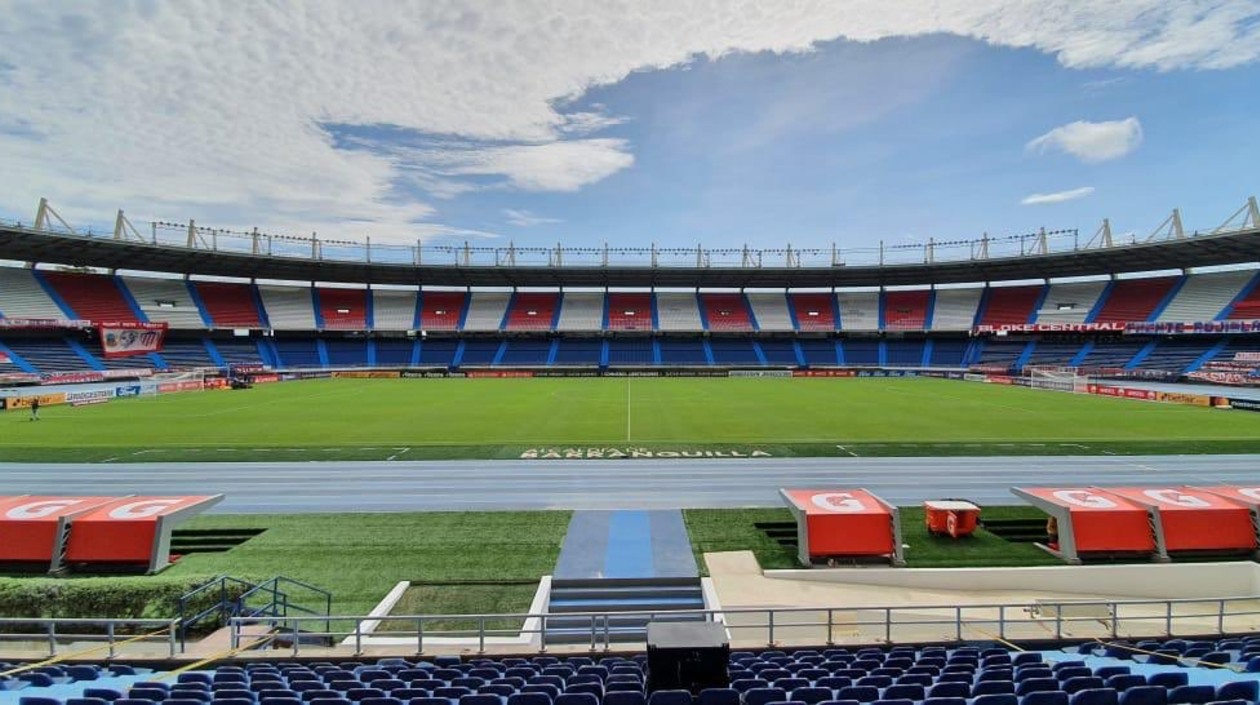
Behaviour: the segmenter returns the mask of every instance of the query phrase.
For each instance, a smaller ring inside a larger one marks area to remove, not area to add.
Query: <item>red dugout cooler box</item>
[[[885,558],[894,565],[904,564],[897,508],[864,489],[781,489],[780,493],[796,519],[798,540],[798,558],[803,565],[809,566],[832,559]]]
[[[929,532],[936,535],[947,535],[953,538],[970,536],[978,526],[981,510],[979,506],[964,500],[933,500],[924,502],[925,522]]]

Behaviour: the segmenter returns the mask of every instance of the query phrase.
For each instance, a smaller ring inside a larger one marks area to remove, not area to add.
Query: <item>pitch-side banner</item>
[[[160,323],[118,322],[99,323],[100,339],[104,356],[108,358],[113,358],[144,354],[161,351],[168,324],[164,322]]]

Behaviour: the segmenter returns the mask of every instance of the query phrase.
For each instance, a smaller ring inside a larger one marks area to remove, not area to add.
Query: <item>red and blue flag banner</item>
[[[145,354],[161,351],[168,326],[166,322],[150,323],[124,321],[120,322],[104,322],[97,325],[104,357],[113,358]]]

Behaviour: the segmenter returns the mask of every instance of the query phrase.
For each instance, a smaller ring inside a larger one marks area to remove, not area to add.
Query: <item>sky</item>
[[[1118,235],[1146,236],[1177,206],[1188,228],[1212,229],[1259,189],[1260,0],[783,1],[658,0],[403,1],[383,0],[224,3],[220,0],[0,0],[0,217],[30,222],[41,196],[77,226],[107,227],[120,208],[138,225],[155,220],[375,242],[539,246],[644,246],[865,247],[1071,228],[1088,238],[1106,216]]]

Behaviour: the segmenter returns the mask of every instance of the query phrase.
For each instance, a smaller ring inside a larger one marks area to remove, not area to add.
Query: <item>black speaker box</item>
[[[728,661],[730,649],[724,626],[710,622],[652,622],[647,625],[647,691],[686,689],[694,695],[706,688],[729,687]]]

